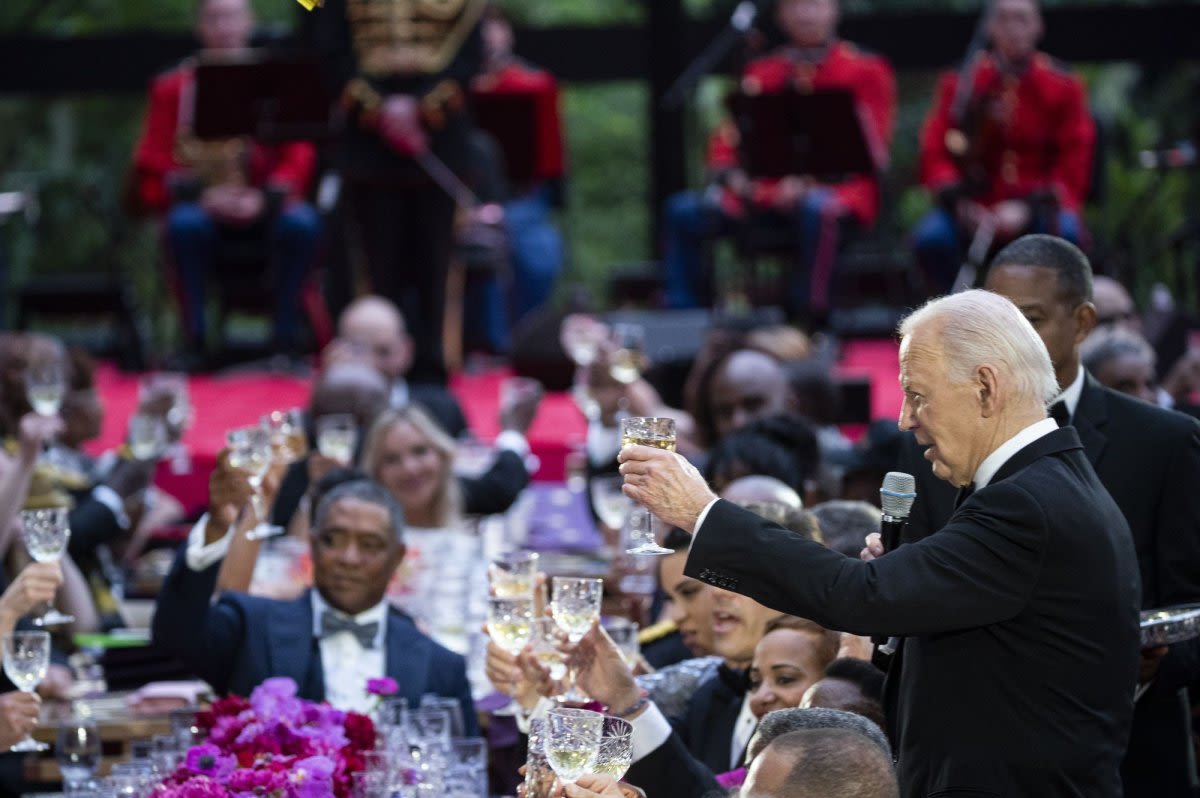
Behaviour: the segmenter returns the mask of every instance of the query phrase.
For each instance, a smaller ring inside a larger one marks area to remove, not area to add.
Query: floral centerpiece
[[[183,763],[151,793],[152,798],[248,798],[261,795],[276,798],[350,798],[354,775],[364,768],[363,754],[375,747],[375,727],[370,717],[297,698],[297,684],[290,678],[270,678],[254,690],[249,699],[233,696],[221,699],[197,716],[197,726],[208,735],[204,743],[190,748]]]

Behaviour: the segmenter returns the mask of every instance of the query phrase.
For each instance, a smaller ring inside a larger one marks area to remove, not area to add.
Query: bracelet
[[[622,719],[627,718],[642,709],[650,703],[649,695],[646,689],[641,689],[637,700],[629,707],[621,711],[610,711],[611,715]]]

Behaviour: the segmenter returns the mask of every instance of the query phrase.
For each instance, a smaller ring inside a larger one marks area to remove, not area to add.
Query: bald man
[[[716,365],[708,382],[706,394],[701,400],[704,418],[697,420],[706,430],[707,443],[711,444],[757,419],[796,412],[796,401],[786,373],[780,361],[758,350],[743,349],[733,352]]]
[[[390,384],[390,407],[400,408],[412,402],[422,405],[452,438],[460,438],[467,429],[466,417],[454,396],[443,385],[428,383],[410,383],[405,379],[415,359],[414,344],[407,331],[403,315],[392,301],[376,295],[366,295],[353,301],[338,319],[338,338],[326,350],[325,363],[357,360],[370,363]]]
[[[1096,327],[1112,326],[1141,334],[1141,322],[1130,294],[1121,283],[1110,277],[1099,275],[1093,277],[1093,301],[1096,311]]]

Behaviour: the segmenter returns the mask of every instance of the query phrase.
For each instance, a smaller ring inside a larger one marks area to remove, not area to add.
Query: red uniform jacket
[[[1043,53],[1036,53],[1021,74],[1005,74],[986,52],[976,70],[970,107],[977,109],[972,144],[978,151],[977,160],[986,179],[981,193],[973,198],[987,206],[1009,199],[1022,199],[1036,192],[1051,191],[1063,208],[1078,211],[1084,203],[1091,177],[1095,132],[1082,81]],[[920,180],[934,193],[963,180],[961,164],[953,157],[946,144],[946,133],[954,127],[950,116],[958,80],[957,74],[947,73],[940,80],[936,103],[926,120],[921,135]]]
[[[752,62],[746,67],[742,79],[742,91],[763,93],[783,91],[791,85],[802,90],[849,89],[855,95],[866,135],[881,167],[885,166],[893,129],[896,105],[895,73],[884,58],[865,52],[845,41],[834,41],[821,60],[814,62],[797,58],[794,48],[785,47]],[[865,225],[873,224],[879,209],[879,187],[877,179],[871,176],[856,176],[832,186],[836,198],[844,209]],[[738,132],[731,120],[718,127],[710,139],[708,157],[709,167],[716,170],[732,168],[738,164]],[[754,202],[765,205],[770,203],[773,181],[763,180],[755,189]],[[727,209],[733,209],[726,200]]]
[[[136,198],[145,210],[160,212],[166,209],[169,203],[167,180],[173,174],[185,174],[188,168],[177,159],[176,146],[180,125],[181,97],[191,82],[193,73],[191,67],[185,65],[156,78],[151,85],[147,111],[141,136],[135,150],[133,163]],[[258,187],[276,185],[286,189],[290,198],[301,198],[308,190],[314,173],[315,149],[309,142],[288,142],[270,145],[254,143],[249,147],[247,161],[244,165],[249,184]]]
[[[527,95],[533,98],[536,155],[534,159],[532,179],[537,182],[561,178],[565,171],[564,147],[561,118],[559,89],[553,74],[514,58],[499,70],[482,74],[473,81],[472,94],[477,97],[499,97],[507,95]],[[507,154],[512,143],[507,141],[503,131],[489,129]]]

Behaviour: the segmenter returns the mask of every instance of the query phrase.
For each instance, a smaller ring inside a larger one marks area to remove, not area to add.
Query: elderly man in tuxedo
[[[1140,581],[1127,524],[1087,461],[1077,434],[1047,418],[1047,404],[1059,391],[1043,341],[1012,303],[989,292],[970,291],[931,301],[901,325],[900,372],[904,398],[900,425],[916,433],[937,476],[961,488],[958,507],[942,532],[879,557],[864,551],[864,561],[833,552],[716,498],[693,467],[674,454],[645,447],[626,447],[621,454],[626,493],[666,522],[695,532],[686,574],[844,632],[902,637],[884,695],[905,798],[966,795],[1121,796],[1119,767],[1129,731],[1136,677]]]
[[[269,676],[287,676],[296,680],[302,698],[327,701],[342,710],[369,711],[375,699],[366,691],[368,679],[390,676],[399,683],[399,694],[415,706],[426,692],[460,700],[467,733],[476,734],[477,725],[463,658],[437,644],[417,629],[411,618],[386,604],[385,587],[405,555],[403,511],[385,488],[365,478],[339,484],[323,496],[317,507],[311,542],[314,587],[295,600],[282,601],[229,592],[211,602],[220,560],[229,546],[230,527],[245,499],[231,479],[212,492],[207,523],[197,526],[162,587],[153,624],[154,643],[178,657],[219,692],[245,695]]]

